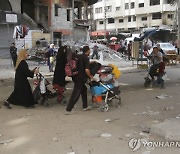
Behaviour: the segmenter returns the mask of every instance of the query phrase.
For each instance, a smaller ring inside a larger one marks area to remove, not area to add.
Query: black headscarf
[[[56,58],[56,65],[54,73],[53,84],[58,84],[60,86],[64,87],[66,83],[65,80],[65,66],[67,62],[67,51],[65,47],[66,46],[61,46],[58,50],[58,52]]]

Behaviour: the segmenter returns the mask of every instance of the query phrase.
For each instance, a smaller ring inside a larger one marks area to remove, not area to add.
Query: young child
[[[162,78],[165,73],[165,63],[164,62],[160,62],[159,64],[159,68],[158,73],[159,74],[157,79],[157,83],[161,86],[162,90],[164,87],[164,82],[163,78]]]

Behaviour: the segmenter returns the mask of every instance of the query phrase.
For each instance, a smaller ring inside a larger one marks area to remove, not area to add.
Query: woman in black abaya
[[[23,50],[19,51],[15,69],[16,69],[15,77],[14,90],[11,94],[7,100],[4,104],[5,107],[9,109],[11,109],[11,108],[10,104],[19,105],[26,107],[34,107],[35,103],[36,104],[34,100],[31,87],[27,78],[28,77],[34,78],[33,77],[35,72],[37,75],[38,71],[37,69],[31,70],[33,71],[29,70],[28,65],[26,61],[28,54],[25,49],[21,49]]]
[[[56,58],[56,64],[54,74],[53,81],[53,85],[54,89],[56,89],[58,93],[58,97],[57,98],[58,102],[61,102],[63,97],[62,95],[64,91],[64,88],[66,84],[65,77],[66,77],[65,72],[65,66],[67,62],[67,47],[65,46],[61,46],[58,51]]]
[[[57,84],[62,87],[65,87],[66,82],[65,79],[66,75],[65,74],[65,66],[67,62],[67,50],[65,46],[61,46],[58,51],[56,59],[56,66],[55,68],[53,80],[53,84]]]

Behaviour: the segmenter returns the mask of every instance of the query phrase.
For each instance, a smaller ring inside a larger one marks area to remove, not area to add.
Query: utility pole
[[[178,9],[177,8],[178,11],[178,47],[180,51],[180,0],[177,1]],[[178,54],[179,54],[179,53],[178,52]]]
[[[74,18],[75,20],[74,11],[74,7],[75,9],[74,2],[76,0],[72,0],[72,28],[71,35],[71,39],[74,39]]]
[[[104,32],[105,30],[104,35],[104,39],[106,40],[107,39],[106,32],[106,11],[107,9],[106,4],[106,0],[104,0]]]

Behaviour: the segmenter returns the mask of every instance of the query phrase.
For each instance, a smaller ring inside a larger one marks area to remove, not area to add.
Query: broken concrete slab
[[[178,119],[170,119],[168,120],[167,120],[161,123],[153,125],[150,130],[151,134],[157,135],[166,139],[166,140],[173,141],[180,141],[180,120]]]

